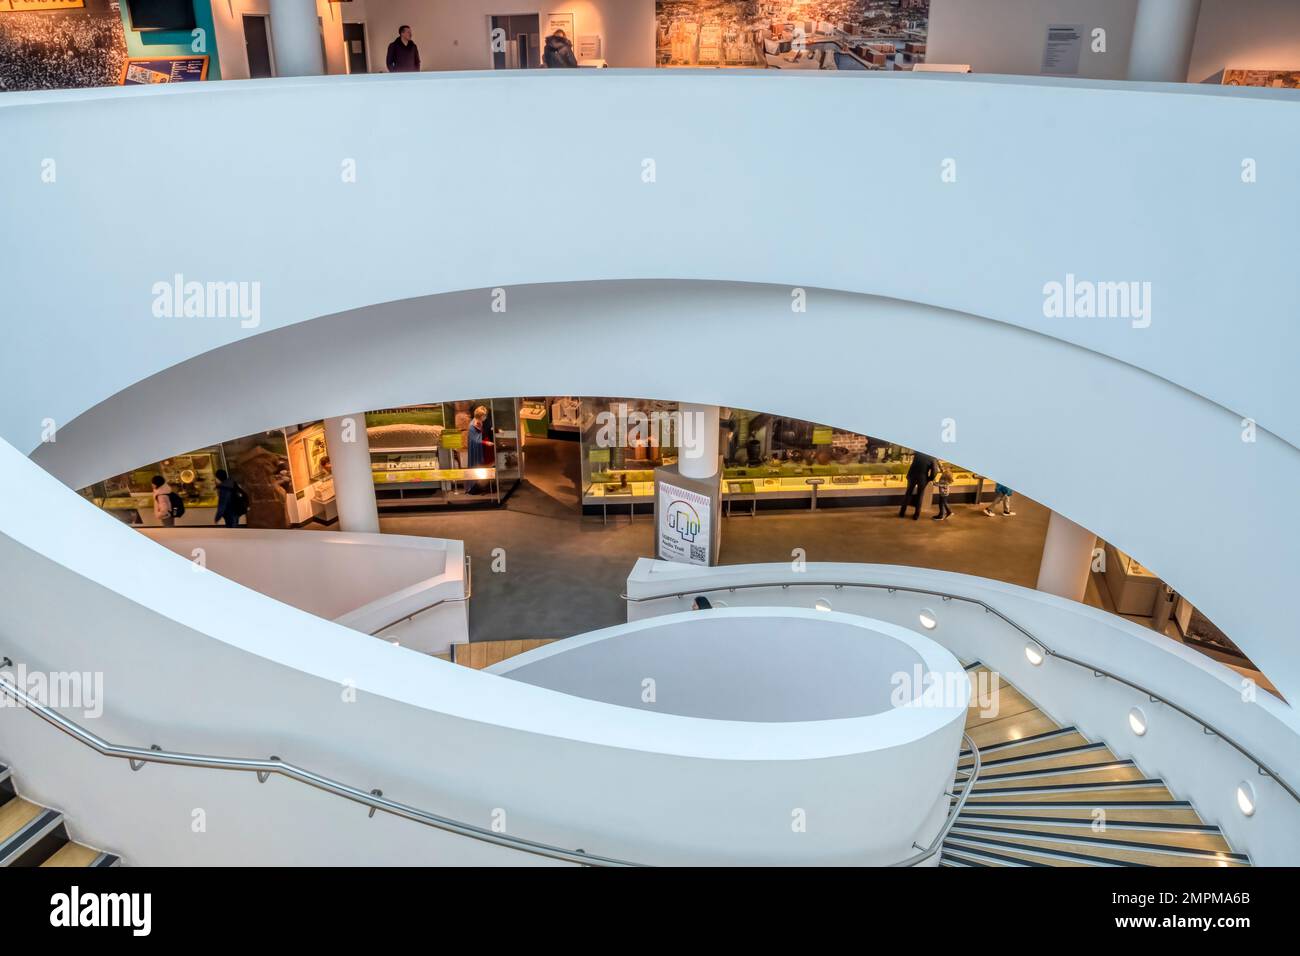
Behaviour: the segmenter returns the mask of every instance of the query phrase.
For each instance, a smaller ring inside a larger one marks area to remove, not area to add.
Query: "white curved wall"
[[[1235,414],[1137,368],[1024,329],[924,306],[846,293],[810,289],[808,325],[792,327],[788,289],[725,283],[628,282],[512,287],[507,313],[482,318],[489,290],[430,297],[318,319],[205,354],[127,390],[59,430],[59,441],[39,448],[34,459],[74,487],[182,451],[281,423],[469,394],[630,394],[754,408],[877,435],[950,458],[1011,485],[1138,557],[1188,597],[1233,638],[1289,699],[1300,699],[1300,662],[1287,635],[1300,630],[1300,605],[1282,600],[1300,563],[1300,511],[1277,507],[1278,475],[1300,474],[1300,451],[1266,432],[1244,444]],[[483,362],[482,355],[511,355],[510,362]],[[955,436],[944,435],[948,418],[955,422]],[[1264,608],[1274,626],[1258,626]]]
[[[930,610],[939,625],[924,634],[965,661],[978,660],[997,671],[1062,725],[1074,724],[1088,737],[1105,741],[1119,757],[1132,757],[1147,774],[1164,779],[1176,799],[1189,799],[1204,821],[1220,826],[1235,850],[1249,853],[1256,864],[1293,866],[1300,858],[1300,804],[1224,741],[1204,733],[1200,724],[1118,682],[1095,676],[1092,670],[1049,657],[1036,667],[1025,656],[1026,637],[979,606],[922,594],[852,587],[856,583],[928,589],[985,601],[1058,652],[1107,669],[1192,712],[1246,747],[1300,791],[1300,721],[1294,709],[1267,693],[1247,694],[1242,677],[1226,666],[1119,617],[1048,594],[969,575],[884,565],[809,563],[801,573],[784,564],[700,568],[641,559],[628,580],[629,621],[679,613],[699,589],[722,588],[707,593],[713,603],[731,608],[810,608],[819,601],[840,612],[917,628],[920,610]],[[1236,807],[1235,790],[1239,781],[1251,782],[1258,794],[1256,814],[1246,818]],[[1135,705],[1147,715],[1148,732],[1140,738],[1132,733],[1126,718]],[[774,585],[733,591],[726,588],[748,584]]]
[[[6,387],[0,435],[26,451],[40,443],[43,418],[62,423],[137,380],[223,343],[341,309],[459,289],[613,278],[709,278],[850,290],[933,304],[1020,325],[1127,360],[1192,389],[1294,442],[1300,437],[1300,409],[1275,387],[1300,345],[1300,330],[1289,320],[1300,292],[1289,250],[1300,194],[1300,181],[1286,173],[1300,145],[1293,98],[1285,91],[921,74],[607,70],[329,77],[148,89],[17,94],[0,100],[0,135],[15,146],[0,157],[0,177],[14,186],[4,224],[6,308],[20,316],[0,365]],[[1070,274],[1093,280],[1152,282],[1154,312],[1149,329],[1118,320],[1044,318],[1042,285]],[[154,284],[180,274],[189,279],[261,282],[260,326],[245,329],[237,319],[169,320],[153,317]],[[143,130],[239,131],[173,165],[104,163],[101,156],[130,155]],[[104,235],[140,222],[142,197],[195,199],[206,218],[179,238],[169,229],[136,229],[131,242],[104,242]],[[503,181],[540,201],[523,228],[508,228],[520,210],[494,200]],[[876,223],[853,212],[873,200],[899,212]],[[501,116],[510,116],[510,141],[535,145],[528,153],[502,148]],[[598,133],[556,132],[557,110]],[[1242,183],[1242,158],[1257,161],[1258,182]],[[57,181],[42,182],[42,159],[56,161]],[[946,159],[956,160],[957,181],[942,181]]]

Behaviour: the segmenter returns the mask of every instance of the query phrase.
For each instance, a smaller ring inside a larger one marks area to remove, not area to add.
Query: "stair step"
[[[1031,712],[1040,712],[1036,706],[1018,691],[1005,685],[996,691],[989,690],[991,699],[987,702],[991,705],[988,714],[981,709],[982,705],[977,698],[979,689],[972,685],[972,700],[968,707],[966,726],[967,730],[1004,718]]]
[[[1066,747],[991,759],[982,757],[981,776],[988,772],[997,772],[1001,769],[1013,767],[1027,769],[1051,766],[1060,767],[1074,766],[1078,764],[1116,759],[1105,744],[1090,742]]]
[[[967,725],[967,732],[974,744],[982,750],[987,745],[995,745],[1014,740],[1018,740],[1062,729],[1049,717],[1037,709]]]
[[[980,746],[981,756],[986,757],[991,755],[997,757],[1028,754],[1082,744],[1089,743],[1075,727],[1070,726],[1049,730],[1039,734],[1002,741],[993,741]],[[969,751],[963,751],[963,759],[969,759]]]
[[[1101,866],[1106,867],[1141,867],[1147,864],[1124,860],[1117,860],[1103,856],[1059,848],[1028,846],[1009,841],[951,833],[944,844],[944,852],[965,850],[1009,861],[1010,865],[1025,865],[1071,867]]]
[[[44,867],[88,867],[93,865],[95,860],[102,855],[97,851],[80,844],[69,842],[62,846],[39,866]]]
[[[981,867],[1044,867],[1052,864],[1027,860],[999,852],[967,846],[959,846],[946,841],[943,846],[941,858],[959,861],[968,866]]]
[[[977,800],[981,797],[1002,798],[1021,796],[1029,798],[1050,800],[1054,797],[1076,801],[1086,800],[1088,795],[1096,793],[1114,794],[1121,793],[1134,802],[1144,799],[1166,800],[1172,798],[1160,779],[1137,778],[1129,780],[1074,783],[1031,784],[994,787],[972,791],[970,799]]]
[[[1171,823],[1105,818],[1103,830],[1094,830],[1094,821],[1090,818],[1058,818],[1022,815],[1006,815],[962,812],[957,823],[1010,832],[1021,831],[1062,835],[1089,835],[1114,839],[1181,846],[1221,853],[1232,853],[1218,828],[1203,824]]]
[[[1055,854],[1082,854],[1112,861],[1140,865],[1217,866],[1248,865],[1248,858],[1235,853],[1136,840],[1120,840],[1112,836],[1048,833],[1031,830],[958,823],[951,831],[952,836],[970,839],[984,839],[1017,846],[1023,851],[1045,851]]]
[[[1004,815],[1030,814],[1049,818],[1091,820],[1096,810],[1104,810],[1108,815],[1122,813],[1125,819],[1135,821],[1201,824],[1200,819],[1187,801],[1163,800],[1135,801],[1114,799],[1098,801],[981,800],[974,804],[968,802],[967,807],[971,812]]]
[[[0,807],[0,866],[23,865],[32,861],[33,856],[44,857],[55,848],[52,844],[61,843],[62,817],[57,811],[46,809],[16,796]],[[39,852],[44,848],[46,853]]]
[[[977,790],[996,788],[1014,782],[1022,782],[1042,785],[1092,782],[1105,783],[1142,779],[1140,772],[1131,760],[1116,760],[1112,761],[1061,767],[1052,767],[985,774],[982,769],[976,785]]]

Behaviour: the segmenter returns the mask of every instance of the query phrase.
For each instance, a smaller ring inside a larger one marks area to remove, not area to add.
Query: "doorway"
[[[541,66],[540,43],[540,14],[519,14],[515,15],[494,15],[489,17],[489,33],[494,69],[524,69],[537,68]]]
[[[360,22],[344,22],[342,25],[345,50],[345,66],[347,74],[369,74],[367,46],[365,31],[365,24]]]
[[[249,78],[269,78],[275,76],[272,58],[269,31],[269,18],[264,15],[246,15],[242,17],[249,73]]]

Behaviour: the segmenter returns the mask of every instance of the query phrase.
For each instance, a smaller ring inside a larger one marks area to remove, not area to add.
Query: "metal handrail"
[[[530,854],[588,866],[611,867],[630,867],[642,864],[586,853],[583,849],[570,850],[493,831],[434,814],[385,798],[380,790],[365,791],[286,762],[275,756],[265,759],[230,758],[115,745],[94,734],[38,701],[8,681],[0,679],[0,692],[14,698],[54,727],[104,756],[128,760],[133,771],[138,771],[146,762],[256,773],[259,782],[265,782],[271,774],[278,774],[369,807],[371,816],[378,810],[451,833]]]
[[[370,636],[376,636],[398,624],[404,623],[425,612],[446,603],[460,603],[469,601],[472,596],[472,567],[470,555],[464,555],[463,595],[458,598],[443,598],[420,608],[403,617],[384,625],[373,631],[369,632]]]
[[[968,734],[963,734],[963,740],[968,746],[973,758],[972,767],[965,771],[958,768],[958,772],[965,772],[966,778],[961,792],[955,795],[956,801],[951,807],[943,825],[928,847],[922,848],[913,843],[913,847],[922,852],[890,866],[895,867],[912,867],[924,862],[940,852],[943,843],[962,811],[977,779],[981,768],[981,757],[979,749]]]
[[[1300,794],[1277,773],[1245,747],[1210,723],[1176,703],[1137,683],[1098,666],[1061,653],[998,610],[981,599],[925,588],[858,582],[812,581],[784,582],[783,581],[714,586],[634,599],[625,592],[620,595],[628,603],[641,603],[672,598],[683,599],[688,596],[725,591],[798,587],[833,587],[837,590],[850,587],[920,594],[977,605],[997,617],[1041,648],[1048,655],[1093,672],[1095,676],[1109,678],[1147,696],[1150,701],[1164,704],[1200,726],[1207,733],[1220,738],[1256,766],[1259,774],[1270,778],[1299,804]]]

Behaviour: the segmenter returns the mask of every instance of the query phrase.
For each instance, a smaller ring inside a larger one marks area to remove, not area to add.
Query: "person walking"
[[[240,518],[248,512],[248,497],[241,487],[234,481],[224,469],[219,469],[214,473],[217,480],[218,504],[213,524],[224,521],[227,527],[238,527]]]
[[[386,57],[386,66],[389,73],[404,72],[420,72],[421,64],[418,48],[412,40],[412,31],[410,25],[400,25],[398,37],[389,44]]]
[[[175,496],[172,488],[161,475],[156,475],[150,480],[153,487],[154,508],[156,516],[164,527],[174,527],[176,517],[183,512],[183,503],[178,513],[176,502],[180,500],[179,496]]]
[[[1014,516],[1016,513],[1010,509],[1010,501],[1014,494],[1013,490],[999,482],[995,487],[995,497],[989,506],[983,510],[987,516],[994,517],[1000,503],[1002,509],[1000,513],[1004,516]]]
[[[907,486],[903,503],[898,515],[901,519],[906,516],[908,505],[914,503],[915,509],[913,520],[919,520],[924,492],[929,483],[933,481],[935,476],[935,459],[919,451],[915,453],[906,475]]]
[[[949,503],[949,496],[950,488],[954,481],[954,475],[950,462],[941,462],[938,466],[938,472],[936,480],[938,507],[938,512],[932,520],[945,520],[953,515]]]

